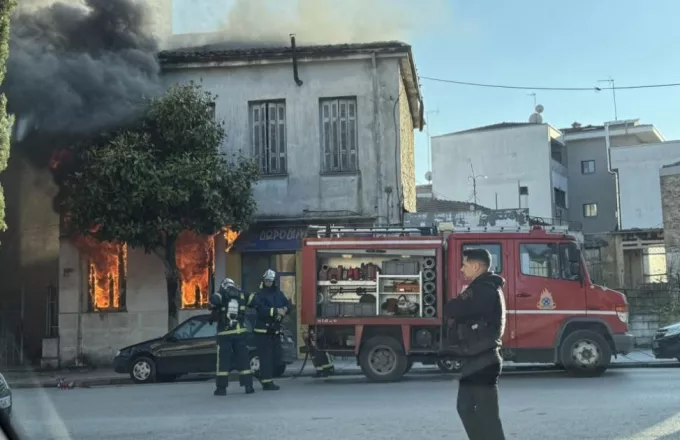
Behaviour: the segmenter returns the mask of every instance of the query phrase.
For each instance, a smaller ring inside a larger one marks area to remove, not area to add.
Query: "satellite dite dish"
[[[539,124],[543,123],[543,119],[541,114],[544,110],[544,108],[541,104],[537,104],[535,108],[535,113],[532,114],[529,119],[529,123],[532,123]]]
[[[431,171],[427,171],[425,174],[425,179],[429,182],[433,181],[432,180],[432,173]]]

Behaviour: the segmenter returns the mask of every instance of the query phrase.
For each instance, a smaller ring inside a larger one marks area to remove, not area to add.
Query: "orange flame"
[[[232,229],[228,227],[224,227],[226,228],[223,228],[223,237],[224,235],[226,246],[224,251],[228,253],[232,248],[237,238],[239,237],[240,233],[232,230]]]
[[[88,259],[88,285],[93,311],[99,311],[117,309],[121,306],[120,301],[126,276],[127,246],[124,244],[108,242],[101,242],[89,237],[78,236],[73,240],[76,246]]]
[[[193,308],[200,307],[208,303],[209,291],[214,271],[214,260],[215,246],[214,237],[201,236],[190,231],[184,231],[177,240],[176,251],[176,261],[180,274],[182,308]]]
[[[69,150],[63,149],[54,151],[51,157],[49,166],[52,171],[58,169],[62,162],[66,160],[70,157],[71,153]]]

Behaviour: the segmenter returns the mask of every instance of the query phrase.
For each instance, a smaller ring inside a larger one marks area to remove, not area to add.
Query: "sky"
[[[616,87],[649,84],[680,83],[680,27],[677,22],[680,12],[680,0],[655,0],[646,7],[637,0],[572,0],[565,2],[550,0],[441,0],[451,2],[432,25],[415,31],[404,39],[412,45],[419,76],[468,82],[534,87],[591,87],[608,85],[597,81],[614,78]],[[598,124],[615,119],[612,91],[565,91],[511,90],[465,86],[420,79],[429,131],[433,136],[500,122],[525,122],[533,112],[535,92],[536,103],[544,105],[543,120],[558,128],[566,128],[576,121],[584,125]],[[641,123],[654,124],[668,140],[680,139],[680,126],[675,122],[680,114],[680,87],[616,91],[617,119],[640,119]],[[217,28],[224,16],[230,0],[174,0],[173,25],[175,33],[208,32]],[[426,184],[425,175],[429,168],[427,133],[416,133],[416,181]]]

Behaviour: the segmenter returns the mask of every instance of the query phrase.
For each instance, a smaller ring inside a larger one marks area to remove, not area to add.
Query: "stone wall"
[[[661,169],[660,174],[660,179],[664,234],[664,240],[666,248],[666,253],[667,271],[668,275],[677,277],[680,272],[680,165],[674,164]]]
[[[628,300],[630,312],[629,328],[631,333],[636,336],[636,347],[647,347],[651,346],[651,341],[657,329],[677,320],[673,314],[669,312],[671,305],[678,304],[679,297],[678,290],[668,284],[662,283],[657,283],[640,286],[640,288],[623,290]]]

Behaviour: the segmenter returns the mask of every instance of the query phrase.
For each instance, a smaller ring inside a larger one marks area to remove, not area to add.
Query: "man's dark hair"
[[[484,265],[487,269],[491,267],[491,255],[489,251],[485,249],[481,248],[471,248],[469,249],[465,249],[462,254],[464,258],[471,262],[473,261]]]

